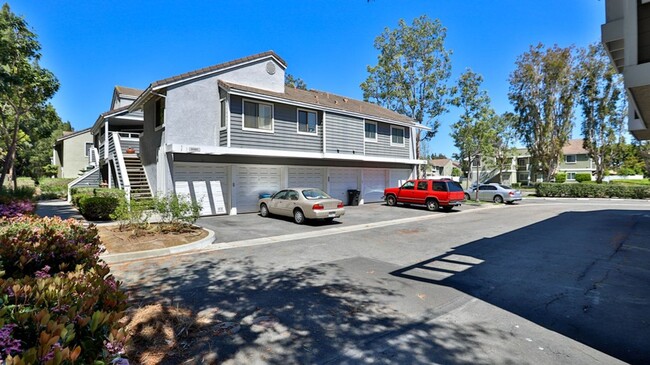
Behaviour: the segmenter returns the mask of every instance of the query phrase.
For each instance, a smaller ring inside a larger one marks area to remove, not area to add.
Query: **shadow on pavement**
[[[460,246],[447,253],[392,272],[397,277],[438,285],[444,285],[457,289],[622,360],[631,363],[647,363],[650,359],[650,344],[648,340],[650,322],[650,211],[603,210],[594,212],[568,212],[547,220],[496,237],[486,238]]]
[[[386,303],[402,300],[392,287],[408,281],[385,274],[363,284],[358,284],[358,275],[368,275],[367,263],[356,261],[352,259],[298,269],[281,270],[277,272],[256,268],[251,259],[183,262],[183,258],[176,258],[173,263],[155,262],[124,264],[121,271],[125,273],[132,304],[136,306],[160,302],[191,309],[194,322],[186,329],[189,333],[187,340],[165,355],[159,363],[166,364],[215,362],[214,363],[318,364],[365,363],[385,364],[446,363],[467,364],[488,363],[479,352],[473,351],[478,344],[477,336],[488,334],[508,341],[512,334],[474,324],[467,326],[451,323],[443,327],[407,317]],[[166,336],[161,330],[147,336]],[[506,358],[503,363],[515,363]]]

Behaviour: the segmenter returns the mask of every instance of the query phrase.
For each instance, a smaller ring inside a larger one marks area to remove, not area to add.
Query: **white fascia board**
[[[396,158],[368,156],[354,155],[346,155],[316,152],[302,152],[275,150],[224,147],[214,146],[175,144],[166,144],[164,150],[168,153],[180,153],[206,155],[228,155],[251,156],[279,157],[288,158],[328,159],[376,162],[399,163],[408,164],[418,164],[416,165],[426,164],[426,160],[419,160]]]
[[[353,112],[324,106],[323,105],[306,103],[273,96],[246,91],[239,90],[233,87],[231,87],[229,92],[234,95],[265,100],[315,110],[313,109],[319,110],[352,116],[362,119],[368,119],[374,121],[378,121],[390,124],[427,130],[431,130],[431,128],[420,124],[403,122],[379,117],[366,114]]]

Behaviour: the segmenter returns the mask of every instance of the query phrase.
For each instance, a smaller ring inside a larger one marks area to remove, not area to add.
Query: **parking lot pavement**
[[[493,205],[488,203],[480,205],[474,203],[466,204],[456,208],[450,212],[439,211],[435,212],[428,211],[424,206],[406,206],[400,205],[393,207],[388,206],[383,203],[373,203],[359,206],[345,206],[346,212],[344,216],[331,222],[317,221],[308,221],[303,225],[296,225],[290,217],[273,216],[268,218],[263,218],[257,213],[240,214],[233,216],[222,216],[204,217],[198,220],[197,224],[212,230],[216,232],[215,243],[231,242],[302,233],[381,222],[388,222],[403,218],[426,217],[441,215],[452,215],[462,211],[470,210]]]

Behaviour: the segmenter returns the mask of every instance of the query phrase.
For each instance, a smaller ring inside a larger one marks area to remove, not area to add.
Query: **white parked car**
[[[481,184],[478,188],[478,199],[482,201],[492,201],[496,203],[507,203],[511,204],[517,201],[522,201],[522,195],[520,191],[514,189],[509,186],[497,183],[491,183],[489,184]],[[465,200],[471,200],[476,198],[476,189],[474,185],[465,191]]]

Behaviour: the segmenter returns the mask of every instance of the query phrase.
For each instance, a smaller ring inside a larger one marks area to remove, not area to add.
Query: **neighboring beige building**
[[[589,173],[593,175],[595,168],[592,159],[588,156],[588,152],[583,147],[583,139],[573,139],[568,141],[566,146],[562,150],[562,155],[559,166],[559,172],[566,173],[568,182],[575,181],[576,174],[581,173]],[[517,149],[515,160],[517,172],[516,181],[523,184],[541,181],[541,176],[535,176],[531,168],[531,160],[530,155],[526,149]]]
[[[93,137],[89,129],[85,129],[77,132],[64,132],[64,136],[57,139],[53,148],[53,159],[52,164],[59,167],[59,171],[56,177],[65,178],[78,178],[91,164],[95,162],[92,156],[93,141]]]
[[[450,159],[445,158],[443,159],[433,159],[429,160],[425,166],[426,172],[426,177],[436,177],[443,176],[447,177],[452,176],[452,171],[455,166],[454,162]]]
[[[650,140],[650,0],[606,0],[606,21],[601,28],[602,41],[614,65],[623,76],[629,105],[628,130],[636,138],[640,140]]]

